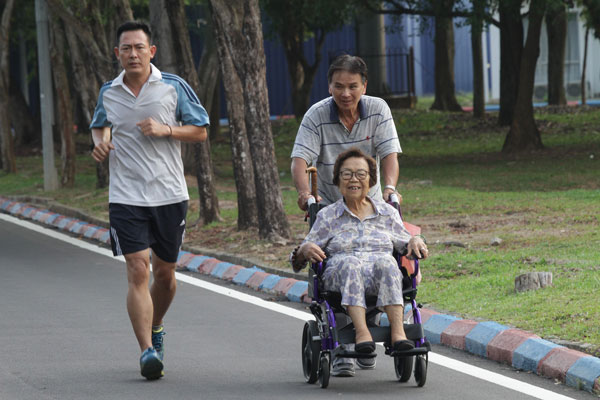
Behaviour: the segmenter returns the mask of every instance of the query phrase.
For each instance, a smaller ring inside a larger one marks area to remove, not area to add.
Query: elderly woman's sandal
[[[394,342],[392,348],[393,346],[394,351],[405,351],[414,349],[414,345],[412,341],[408,340],[400,340]]]
[[[365,342],[357,343],[355,346],[355,351],[359,353],[364,353],[368,354],[374,352],[376,348],[375,342],[373,341],[367,341]]]

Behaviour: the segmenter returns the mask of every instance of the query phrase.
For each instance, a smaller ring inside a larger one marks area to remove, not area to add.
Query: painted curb
[[[530,338],[539,338],[538,336],[532,333],[515,329],[508,329],[501,332],[488,343],[487,350],[487,358],[497,361],[512,365],[513,354],[518,347],[525,341]]]
[[[201,264],[206,260],[210,258],[211,257],[205,256],[194,256],[187,265],[186,267],[189,271],[194,272],[199,272],[198,269]]]
[[[261,283],[258,288],[259,290],[263,290],[268,292],[272,292],[276,284],[282,279],[281,277],[277,275],[272,274],[268,276],[261,282]]]
[[[462,349],[479,356],[510,364],[517,369],[534,372],[539,375],[561,380],[568,386],[591,392],[600,391],[600,358],[547,341],[532,333],[510,328],[492,321],[478,322],[440,313],[431,309],[421,308],[421,317],[427,339],[431,343],[447,345],[458,349]],[[212,257],[181,250],[176,265],[194,273],[199,273],[234,282],[239,285],[245,285],[259,291],[281,295],[294,302],[311,302],[308,293],[308,282],[267,272],[255,266],[245,267],[222,261]],[[110,231],[104,227],[66,216],[0,196],[0,211],[22,217],[77,234],[85,238],[110,244]],[[381,326],[390,325],[384,312],[381,318]],[[411,306],[407,305],[405,315],[411,311]]]
[[[254,267],[241,270],[236,275],[233,280],[233,282],[239,285],[245,285],[248,280],[257,272],[264,272],[263,270],[255,266]]]
[[[582,354],[578,351],[563,347],[556,347],[549,352],[540,362],[538,366],[538,374],[563,381],[566,381],[566,373],[575,362],[582,357]]]
[[[512,366],[516,368],[537,373],[539,362],[554,348],[560,346],[556,344],[540,338],[530,338],[522,343],[514,352],[512,359]]]
[[[222,278],[223,279],[228,281],[232,281],[239,271],[245,267],[238,265],[232,265],[223,273]]]
[[[270,275],[272,275],[268,273],[263,271],[257,271],[245,282],[246,286],[250,287],[256,290],[258,290],[263,281]]]
[[[591,391],[600,389],[600,359],[586,354],[585,356],[578,359],[567,372],[566,377],[566,384],[569,386],[592,392]]]
[[[466,350],[466,335],[477,325],[477,321],[471,320],[458,320],[451,323],[441,334],[441,343],[448,346],[462,350]]]
[[[474,327],[465,337],[465,346],[467,351],[485,358],[487,355],[487,346],[490,341],[501,332],[510,328],[491,321],[487,321],[485,322],[481,322]]]
[[[429,342],[436,344],[441,344],[441,336],[443,331],[455,321],[460,319],[454,316],[441,314],[435,314],[430,317],[424,325],[425,334]]]

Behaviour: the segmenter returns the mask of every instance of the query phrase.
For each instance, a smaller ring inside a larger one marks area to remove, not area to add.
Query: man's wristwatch
[[[396,191],[396,187],[392,185],[385,185],[384,190],[387,189],[393,190],[394,192]]]

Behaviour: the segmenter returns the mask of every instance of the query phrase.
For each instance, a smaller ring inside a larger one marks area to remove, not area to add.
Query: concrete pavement
[[[433,344],[442,344],[493,360],[511,365],[515,368],[558,380],[569,386],[591,392],[600,392],[600,358],[545,340],[532,333],[512,328],[490,321],[480,322],[443,314],[427,309],[420,309],[427,339]],[[308,283],[300,277],[297,279],[289,272],[254,266],[250,267],[223,261],[209,255],[196,254],[190,251],[181,251],[177,263],[179,268],[183,268],[196,273],[205,274],[279,296],[285,296],[289,301],[310,303],[311,299],[308,295]],[[110,237],[106,223],[74,213],[78,217],[71,217],[25,203],[0,196],[0,211],[19,217],[29,219],[67,231],[85,238],[110,244]],[[408,306],[406,312],[411,311]]]

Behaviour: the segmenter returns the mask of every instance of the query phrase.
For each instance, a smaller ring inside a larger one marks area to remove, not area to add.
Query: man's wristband
[[[384,190],[386,189],[390,189],[391,190],[396,191],[396,187],[393,185],[385,185]]]
[[[169,135],[170,138],[172,135],[172,127],[169,125],[167,125],[169,129],[170,134]]]

